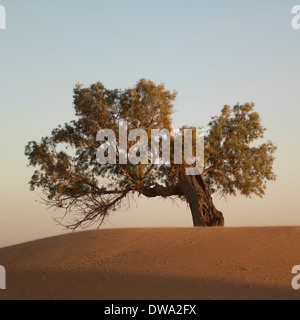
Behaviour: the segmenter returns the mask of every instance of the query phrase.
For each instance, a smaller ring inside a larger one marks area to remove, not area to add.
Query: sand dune
[[[205,299],[300,299],[300,291],[293,290],[291,286],[293,266],[300,264],[300,227],[280,227],[276,228],[227,228],[221,229],[191,228],[117,229],[81,232],[37,241],[0,249],[0,265],[6,266],[7,276],[7,290],[0,290],[0,299],[128,299],[132,300],[141,299],[159,300],[172,299],[194,300]]]

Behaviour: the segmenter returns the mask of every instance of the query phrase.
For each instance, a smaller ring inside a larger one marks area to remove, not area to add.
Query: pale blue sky
[[[99,80],[109,88],[125,88],[133,85],[142,77],[166,84],[168,89],[175,89],[179,92],[174,117],[174,127],[186,124],[206,125],[212,116],[218,114],[223,105],[239,102],[254,101],[268,131],[267,136],[279,146],[276,164],[277,182],[270,184],[266,198],[247,200],[243,198],[223,200],[216,199],[217,205],[224,213],[228,226],[249,225],[300,224],[300,212],[298,184],[300,178],[298,140],[300,132],[298,121],[300,114],[300,30],[296,31],[291,28],[292,7],[300,2],[284,0],[241,1],[161,0],[144,1],[140,0],[81,1],[77,0],[50,1],[42,0],[0,0],[7,10],[7,31],[0,30],[0,47],[1,177],[0,246],[42,237],[62,232],[61,228],[54,225],[48,212],[33,201],[38,198],[37,193],[30,193],[27,184],[32,171],[26,167],[26,159],[23,154],[26,142],[46,135],[58,124],[70,121],[73,117],[72,102],[72,90],[77,81],[87,85]],[[191,224],[190,214],[182,204],[179,208],[147,200],[141,202],[139,207],[111,218],[111,226],[162,226],[166,225],[187,226]]]

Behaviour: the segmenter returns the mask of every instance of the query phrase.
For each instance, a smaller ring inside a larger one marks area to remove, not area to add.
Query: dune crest
[[[300,227],[278,227],[274,228],[161,228],[139,229],[115,229],[80,232],[36,241],[0,249],[0,262],[7,270],[7,290],[0,290],[0,299],[95,299],[126,300],[147,299],[151,300],[176,299],[188,300],[211,299],[300,299],[300,291],[293,290],[291,284],[293,277],[292,268],[300,263],[300,254],[297,249],[300,242]]]

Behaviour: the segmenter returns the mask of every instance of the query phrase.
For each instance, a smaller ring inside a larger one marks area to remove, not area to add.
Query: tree
[[[128,131],[140,128],[146,131],[150,140],[153,129],[171,128],[173,105],[177,93],[166,90],[163,84],[157,85],[153,82],[141,79],[135,87],[124,90],[108,90],[99,82],[87,88],[77,85],[74,90],[74,104],[77,119],[53,130],[51,136],[42,138],[40,143],[33,141],[26,146],[25,153],[29,160],[29,166],[37,167],[30,181],[31,190],[40,187],[46,196],[44,200],[49,207],[62,208],[74,218],[66,227],[73,229],[95,223],[101,225],[107,216],[125,205],[125,199],[136,194],[152,198],[158,197],[180,199],[187,202],[191,210],[194,226],[224,226],[223,214],[215,208],[211,195],[217,192],[224,196],[241,194],[249,197],[253,194],[263,197],[267,181],[276,179],[273,169],[275,146],[269,141],[258,145],[257,140],[263,138],[265,130],[262,126],[259,115],[255,112],[253,102],[231,107],[225,105],[220,116],[212,118],[205,139],[205,166],[202,174],[191,176],[186,175],[187,164],[176,165],[171,157],[170,165],[162,164],[123,164],[119,161],[121,154],[116,145],[117,160],[115,164],[100,165],[97,161],[96,154],[101,143],[97,139],[97,133],[104,128],[113,130],[116,134],[116,140],[120,143],[119,126],[120,119],[127,121]],[[129,142],[127,147],[129,151],[135,142]]]

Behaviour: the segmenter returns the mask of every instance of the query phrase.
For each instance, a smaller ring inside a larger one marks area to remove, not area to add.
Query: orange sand
[[[300,227],[279,227],[277,228],[181,228],[125,229],[117,229],[80,232],[36,241],[0,249],[0,265],[5,266],[7,273],[7,290],[0,290],[0,299],[98,299],[129,300],[144,299],[157,300],[172,299],[194,300],[207,299],[300,299],[300,291],[293,290],[291,286],[293,266],[300,264]]]

